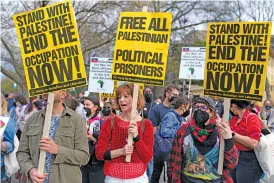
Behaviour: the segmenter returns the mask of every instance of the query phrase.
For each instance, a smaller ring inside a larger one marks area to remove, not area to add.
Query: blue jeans
[[[263,172],[258,162],[254,151],[239,151],[239,160],[238,164],[235,169],[230,171],[231,175],[233,179],[234,183],[259,183]]]
[[[147,165],[147,175],[149,180],[151,180],[151,176],[153,171],[153,157],[151,160]]]

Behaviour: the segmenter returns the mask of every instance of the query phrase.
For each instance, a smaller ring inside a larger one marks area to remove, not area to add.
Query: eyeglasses
[[[195,110],[201,109],[199,110],[203,111],[207,111],[209,108],[208,107],[204,105],[202,106],[194,105],[193,108]]]

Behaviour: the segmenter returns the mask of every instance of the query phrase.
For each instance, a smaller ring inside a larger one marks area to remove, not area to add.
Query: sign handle
[[[136,84],[135,82],[134,86],[133,95],[133,99],[131,112],[131,116],[130,123],[135,122],[136,120],[136,116],[137,110],[136,112],[137,107],[138,95],[139,88],[139,84]],[[128,137],[127,142],[128,145],[132,145],[133,141],[133,137],[132,133],[128,133]],[[124,161],[128,162],[131,162],[131,155],[126,155],[126,160]]]
[[[189,84],[188,97],[189,98],[190,97],[191,85],[192,77],[191,76],[193,75],[190,75]]]
[[[102,106],[101,107],[102,100],[102,96],[100,92],[99,94],[99,99],[101,108]]]
[[[222,175],[223,170],[224,154],[224,141],[223,137],[220,137],[220,146],[219,153],[218,168],[217,170],[218,174]],[[224,113],[223,120],[226,121],[228,120],[230,107],[230,99],[226,98],[224,100]]]
[[[51,91],[48,95],[48,102],[47,106],[45,119],[43,131],[43,135],[41,136],[45,137],[49,136],[49,132],[51,124],[51,120],[53,107],[54,99],[54,93],[52,92]],[[40,150],[39,161],[38,168],[38,172],[39,174],[43,174],[44,172],[45,160],[46,156],[46,152],[42,150]]]
[[[139,84],[135,83],[134,85],[133,96],[132,108],[131,112],[131,116],[130,123],[134,122],[136,120],[136,116],[137,102],[138,98]],[[128,145],[132,145],[133,141],[133,137],[131,133],[129,133],[128,136],[127,143]],[[131,162],[131,155],[126,155],[126,157],[125,161],[127,162]],[[143,6],[143,12],[147,12],[148,11],[148,7],[147,6]]]

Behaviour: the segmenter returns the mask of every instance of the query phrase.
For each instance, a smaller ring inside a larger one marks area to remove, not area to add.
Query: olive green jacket
[[[80,165],[84,165],[88,163],[89,159],[89,151],[87,135],[86,136],[85,122],[82,117],[72,110],[65,106],[65,107],[60,118],[58,127],[57,127],[55,136],[54,141],[58,146],[59,150],[57,154],[53,156],[51,163],[51,169],[49,175],[49,183],[82,183],[82,178],[80,169]],[[40,152],[39,147],[39,142],[42,136],[46,110],[45,109],[41,111],[36,113],[29,117],[25,125],[23,132],[21,136],[19,148],[17,152],[17,159],[20,166],[22,172],[28,175],[30,169],[38,167],[39,157]],[[31,182],[30,178],[27,182]]]

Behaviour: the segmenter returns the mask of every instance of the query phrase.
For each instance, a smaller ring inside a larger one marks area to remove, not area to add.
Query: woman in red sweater
[[[260,183],[260,178],[263,172],[256,157],[254,150],[258,144],[260,140],[260,135],[262,127],[262,123],[258,116],[250,111],[248,107],[250,104],[250,102],[243,100],[231,100],[231,107],[230,112],[232,116],[230,121],[230,125],[233,132],[232,135],[236,146],[239,152],[239,162],[235,169],[231,173],[234,183]]]
[[[128,182],[126,181],[138,183],[148,183],[148,178],[146,174],[147,164],[151,159],[153,155],[153,127],[151,121],[145,119],[144,121],[140,115],[136,115],[136,122],[130,123],[133,95],[133,84],[125,84],[118,87],[116,91],[117,101],[118,107],[122,112],[118,115],[111,118],[107,118],[104,122],[99,137],[98,143],[96,147],[96,156],[98,160],[105,160],[104,171],[106,176],[105,181],[106,183],[121,182]],[[144,103],[143,95],[139,92],[137,104],[137,109],[142,110]],[[127,139],[128,133],[132,133],[134,142],[132,146],[127,145]],[[131,155],[131,163],[125,163],[125,155]]]

